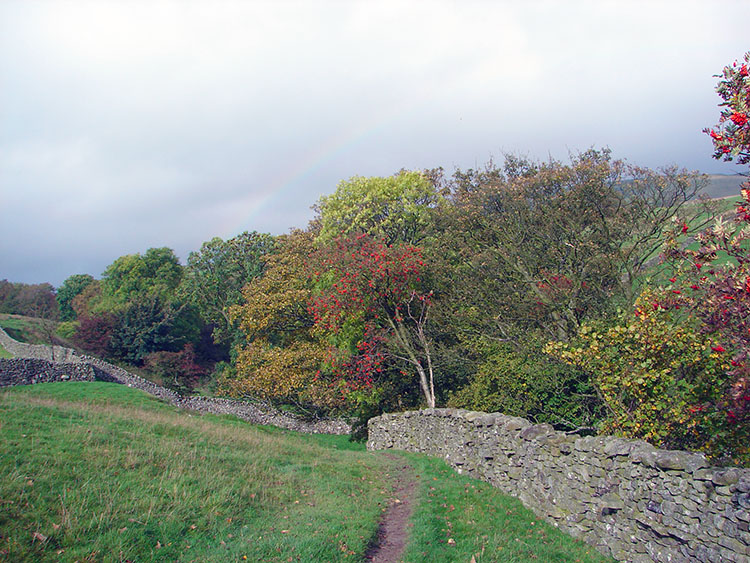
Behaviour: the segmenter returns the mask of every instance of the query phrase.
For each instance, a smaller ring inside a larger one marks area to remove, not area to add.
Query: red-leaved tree
[[[740,191],[742,196],[737,205],[734,221],[718,220],[715,225],[697,236],[698,248],[686,245],[685,226],[677,225],[667,247],[667,255],[676,260],[678,265],[675,276],[671,278],[674,307],[687,307],[701,319],[703,332],[712,335],[715,340],[713,351],[731,356],[732,370],[728,373],[730,384],[721,406],[725,410],[729,421],[736,424],[750,424],[750,274],[750,182],[745,182]],[[740,164],[750,163],[750,52],[744,55],[744,62],[736,61],[724,68],[716,90],[721,98],[722,111],[717,126],[703,130],[712,137],[715,150],[714,158],[730,161],[736,158]]]
[[[323,288],[309,306],[318,330],[336,334],[359,325],[362,334],[355,354],[336,363],[336,368],[364,386],[371,384],[383,370],[383,362],[386,357],[404,362],[415,371],[426,403],[432,409],[435,405],[434,377],[430,342],[426,329],[428,323],[432,293],[424,289],[424,263],[421,250],[417,247],[402,243],[388,244],[367,234],[338,239],[320,251],[320,268],[314,274]]]
[[[750,51],[744,55],[744,62],[736,61],[724,68],[722,74],[718,75],[721,79],[716,89],[722,100],[720,104],[723,108],[718,124],[713,128],[708,128],[703,131],[710,135],[713,141],[715,151],[714,158],[730,161],[736,158],[740,164],[750,163]]]

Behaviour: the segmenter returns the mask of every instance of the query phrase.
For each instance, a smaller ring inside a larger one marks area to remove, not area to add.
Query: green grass
[[[13,358],[14,356],[3,347],[0,344],[0,359],[5,358]]]
[[[54,327],[56,322],[37,318],[17,315],[0,314],[0,325],[6,332],[11,337],[20,342],[31,344],[49,344],[49,334],[55,332],[49,330],[50,322]]]
[[[413,527],[410,544],[404,558],[405,562],[470,562],[473,556],[475,563],[493,562],[514,563],[531,561],[585,563],[612,561],[598,553],[593,547],[574,541],[571,537],[536,517],[516,499],[502,494],[488,484],[456,473],[441,460],[419,455],[406,454],[410,463],[422,477],[418,505],[412,517]]]
[[[303,435],[275,428],[256,426],[229,417],[199,416],[174,409],[141,392],[115,384],[65,382],[0,390],[0,561],[245,561],[333,561],[361,561],[391,493],[389,474],[395,462],[341,436]],[[420,494],[413,518],[412,541],[404,561],[475,561],[606,561],[589,547],[536,520],[530,512],[485,484],[457,475],[441,461],[417,455],[406,456],[419,478]]]

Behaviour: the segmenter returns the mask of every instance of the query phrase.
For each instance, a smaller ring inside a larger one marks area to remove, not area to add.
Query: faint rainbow
[[[414,96],[409,99],[393,105],[372,117],[361,122],[356,126],[330,135],[328,139],[312,148],[290,168],[266,184],[264,194],[260,197],[250,195],[236,203],[237,213],[225,222],[227,226],[220,235],[224,238],[229,238],[247,230],[253,230],[252,219],[300,181],[326,163],[349,151],[357,145],[394,122],[424,101],[424,97]],[[336,185],[329,187],[329,193],[334,191]],[[339,178],[336,182],[347,179]]]

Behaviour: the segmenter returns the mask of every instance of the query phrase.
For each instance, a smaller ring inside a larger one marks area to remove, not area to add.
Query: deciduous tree
[[[359,344],[367,351],[371,339],[380,339],[388,356],[401,362],[415,373],[426,404],[430,407],[435,407],[435,388],[431,344],[428,332],[428,324],[432,295],[423,282],[424,261],[420,249],[404,243],[390,244],[366,234],[338,239],[321,251],[318,279],[322,281],[322,290],[310,305],[318,328],[335,333],[358,321],[364,329]],[[371,352],[365,354],[359,363],[355,363],[353,373],[374,380],[382,367],[372,360]]]
[[[245,232],[226,241],[216,237],[204,243],[199,251],[190,253],[180,289],[192,305],[196,307],[204,321],[214,327],[214,340],[229,345],[234,339],[232,335],[234,328],[230,316],[230,309],[241,302],[242,296],[242,287],[262,275],[268,257],[275,249],[275,239],[271,235],[254,232]]]
[[[60,321],[72,321],[76,319],[76,314],[72,306],[73,299],[86,289],[90,284],[94,283],[94,278],[88,274],[76,274],[68,277],[57,290],[56,297],[60,312]]]
[[[368,233],[378,238],[383,238],[387,244],[402,242],[416,244],[424,237],[430,221],[430,209],[442,202],[442,197],[435,185],[427,175],[419,172],[403,171],[389,177],[354,177],[340,183],[333,194],[321,198],[316,206],[320,225],[319,242],[328,243],[339,237],[362,233]]]

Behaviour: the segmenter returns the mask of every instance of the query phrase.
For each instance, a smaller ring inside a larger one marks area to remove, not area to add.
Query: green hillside
[[[362,561],[386,507],[395,501],[392,488],[397,469],[407,460],[417,484],[411,544],[407,548],[405,561],[496,561],[501,553],[503,561],[605,561],[592,549],[538,520],[518,502],[500,494],[489,485],[457,475],[444,462],[417,455],[372,453],[342,437],[302,435],[273,428],[253,426],[228,417],[198,416],[169,407],[138,391],[123,386],[103,383],[59,383],[5,389],[0,396],[0,561]]]
[[[730,175],[716,174],[708,174],[709,184],[704,191],[709,197],[716,198],[721,198],[739,195],[740,185],[749,179],[747,177],[737,174]]]

